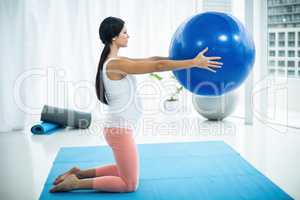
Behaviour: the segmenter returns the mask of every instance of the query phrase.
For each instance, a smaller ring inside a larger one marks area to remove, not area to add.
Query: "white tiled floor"
[[[242,119],[230,118],[222,122],[208,122],[197,116],[192,115],[189,117],[183,117],[175,116],[171,118],[170,117],[162,116],[143,121],[145,126],[139,128],[136,137],[136,143],[147,143],[183,141],[222,140],[233,147],[245,158],[258,169],[292,196],[296,199],[300,199],[300,161],[298,156],[300,155],[300,130],[284,128],[266,124],[256,121],[253,126],[246,126]],[[31,124],[28,124],[26,129],[21,132],[12,132],[0,134],[0,145],[1,165],[0,176],[1,180],[0,193],[0,199],[7,200],[27,200],[38,199],[48,174],[53,161],[60,147],[71,146],[106,145],[105,141],[101,134],[103,129],[99,124],[94,122],[88,130],[64,130],[48,136],[31,136],[30,129]]]

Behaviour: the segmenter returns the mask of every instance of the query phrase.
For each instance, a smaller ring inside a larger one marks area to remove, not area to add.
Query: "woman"
[[[134,59],[118,56],[119,48],[126,47],[129,39],[124,21],[115,17],[108,17],[102,21],[99,29],[100,39],[105,45],[100,58],[96,80],[96,90],[97,96],[100,101],[108,106],[108,113],[105,119],[104,135],[107,142],[113,151],[116,162],[115,164],[108,165],[93,169],[82,170],[75,166],[67,172],[57,177],[54,183],[54,187],[49,191],[54,192],[68,191],[76,189],[92,189],[104,192],[132,192],[136,190],[138,186],[139,172],[139,165],[137,148],[133,138],[134,128],[141,116],[137,105],[141,107],[141,99],[135,98],[136,92],[136,80],[133,74],[144,74],[154,72],[160,72],[179,69],[194,67],[204,68],[213,72],[223,64],[214,60],[222,59],[219,57],[205,57],[204,54],[208,49],[206,48],[193,59],[181,60],[170,60],[164,57],[154,57],[143,59]]]

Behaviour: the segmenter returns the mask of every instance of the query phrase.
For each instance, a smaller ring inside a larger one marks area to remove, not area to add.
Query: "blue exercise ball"
[[[190,59],[194,58],[200,51],[208,47],[208,51],[203,55],[208,56],[219,56],[223,58],[218,61],[223,62],[223,66],[214,73],[207,70],[196,67],[185,69],[173,70],[173,74],[183,87],[195,94],[212,96],[224,94],[235,89],[244,81],[251,70],[254,63],[255,55],[255,48],[253,40],[251,36],[247,31],[241,22],[234,17],[228,14],[217,12],[205,12],[191,17],[181,24],[175,33],[170,44],[169,55],[170,58],[175,60]]]

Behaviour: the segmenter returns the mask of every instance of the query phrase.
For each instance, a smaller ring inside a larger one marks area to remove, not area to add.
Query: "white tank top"
[[[113,80],[109,79],[106,72],[107,64],[113,59],[119,59],[117,58],[108,58],[103,65],[103,72],[102,70],[103,76],[104,86],[106,90],[106,96],[108,103],[107,109],[105,112],[104,127],[114,127],[125,128],[136,129],[139,121],[142,115],[143,105],[142,107],[142,102],[140,97],[137,93],[137,81],[135,75],[128,74],[120,80]]]

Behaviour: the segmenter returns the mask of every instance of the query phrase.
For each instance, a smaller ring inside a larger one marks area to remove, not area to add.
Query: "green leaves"
[[[160,80],[164,79],[162,77],[155,73],[150,73],[150,76],[160,81]]]
[[[177,97],[179,93],[183,90],[183,86],[179,86],[181,87],[176,87],[175,93],[174,91],[168,99],[170,101],[174,101],[178,100],[178,97]],[[164,78],[162,77],[156,73],[151,73],[149,74],[150,76],[151,77],[159,81],[160,81]],[[169,78],[176,80],[175,76],[171,74],[170,74]]]

